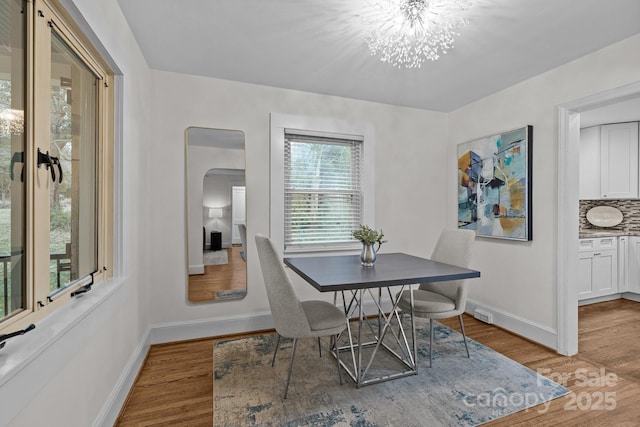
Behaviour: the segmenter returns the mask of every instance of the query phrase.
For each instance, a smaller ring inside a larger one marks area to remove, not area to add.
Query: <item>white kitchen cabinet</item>
[[[638,198],[638,122],[611,124],[600,126],[600,187],[601,197],[607,199],[617,199]]]
[[[600,182],[600,160],[601,156],[600,149],[600,125],[581,129],[580,133],[579,168],[579,195],[580,199],[601,199]]]
[[[619,236],[618,239],[618,292],[622,293],[628,291],[629,277],[628,278],[629,271],[629,236]]]
[[[616,237],[609,237],[605,238],[581,239],[579,246],[579,268],[578,299],[581,300],[610,295],[618,293],[618,250]]]
[[[640,237],[634,236],[628,237],[628,249],[627,280],[627,285],[624,291],[636,293],[640,294]]]

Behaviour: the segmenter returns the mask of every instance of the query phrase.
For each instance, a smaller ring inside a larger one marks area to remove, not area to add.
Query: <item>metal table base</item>
[[[358,320],[357,333],[355,340],[350,325],[347,330],[349,344],[332,348],[332,354],[339,359],[340,365],[356,384],[358,388],[368,385],[417,374],[415,332],[412,335],[412,347],[408,341],[402,323],[401,314],[398,309],[398,299],[393,296],[389,287],[386,287],[393,308],[387,313],[382,309],[382,300],[383,288],[378,288],[378,296],[374,295],[371,288],[350,291],[352,296],[345,295],[345,290],[340,292],[345,313],[350,320],[355,317],[356,311]],[[373,377],[370,372],[379,349],[383,350],[395,360],[399,362],[402,369],[396,372]],[[378,325],[372,324],[372,319],[364,314],[364,298],[368,293],[375,303],[378,312],[373,321]],[[366,326],[373,335],[373,340],[364,342],[363,330]],[[398,349],[393,348],[384,341],[389,334]],[[346,362],[340,357],[340,353],[349,353],[351,360]],[[363,349],[374,349],[369,356],[365,355]],[[400,289],[400,293],[407,287],[403,284]],[[334,296],[334,304],[337,303],[337,292]],[[397,331],[392,327],[394,322],[397,326]],[[411,326],[414,330],[413,320]]]

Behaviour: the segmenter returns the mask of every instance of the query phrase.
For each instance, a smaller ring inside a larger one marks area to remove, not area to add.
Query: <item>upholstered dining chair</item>
[[[238,228],[242,246],[242,250],[240,253],[242,259],[246,262],[246,225],[244,224],[238,224]]]
[[[464,327],[462,316],[465,310],[467,295],[467,280],[452,281],[420,284],[418,288],[413,291],[414,305],[412,323],[416,317],[429,319],[430,329],[429,368],[432,366],[433,332],[433,320],[454,317],[458,317],[468,358],[470,357]],[[435,261],[466,268],[470,265],[472,245],[475,239],[475,232],[471,230],[444,230],[440,236],[430,259]],[[410,290],[405,290],[399,296],[400,300],[398,306],[404,313],[411,313],[411,299]]]
[[[273,244],[269,238],[263,235],[257,234],[255,238],[259,258],[273,320],[278,337],[276,344],[272,361],[273,367],[280,342],[280,337],[293,338],[293,345],[284,393],[284,399],[286,399],[298,339],[311,337],[318,338],[325,336],[332,336],[332,345],[336,345],[336,337],[347,328],[347,317],[339,308],[325,301],[300,301],[297,297],[281,260]],[[342,381],[340,369],[340,361],[338,356],[338,374],[341,385]]]

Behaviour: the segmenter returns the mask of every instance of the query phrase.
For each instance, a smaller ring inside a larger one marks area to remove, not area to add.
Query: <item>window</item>
[[[68,301],[73,290],[103,279],[111,274],[111,201],[110,166],[112,155],[109,126],[112,122],[112,78],[107,68],[60,10],[50,1],[0,0],[0,267],[2,271],[2,284],[0,288],[0,330],[9,325],[15,326],[36,320]]]
[[[284,236],[285,250],[299,249],[328,244],[336,246],[353,243],[352,231],[356,229],[361,222],[361,198],[360,171],[362,138],[350,139],[316,135],[293,130],[285,130],[285,181]]]
[[[375,138],[372,125],[367,123],[275,113],[271,113],[270,153],[270,239],[287,255],[301,252],[328,253],[359,250],[362,246],[352,238],[351,233],[362,223],[375,224],[374,171]]]

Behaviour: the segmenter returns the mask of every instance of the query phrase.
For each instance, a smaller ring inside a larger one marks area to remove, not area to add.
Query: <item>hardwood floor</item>
[[[486,424],[492,426],[640,426],[640,358],[640,304],[622,299],[579,308],[579,354],[572,357],[560,356],[553,351],[494,326],[486,325],[465,314],[465,329],[468,336],[553,379],[566,385],[573,393],[550,402],[548,407],[541,405]],[[213,344],[219,338],[214,338],[152,346],[115,426],[211,426],[213,417]],[[451,319],[441,322],[458,331],[457,319]]]
[[[205,265],[205,275],[189,275],[188,294],[189,301],[196,302],[212,301],[216,300],[216,293],[219,291],[229,290],[246,289],[246,264],[242,259],[240,255],[242,248],[241,246],[233,246],[232,248],[222,249],[227,251],[227,255],[228,263],[219,265]]]

